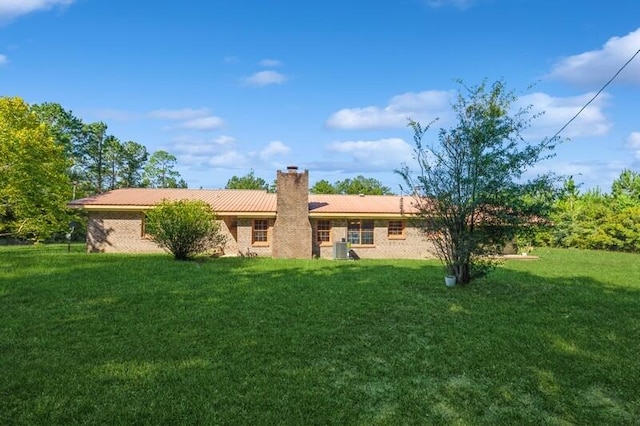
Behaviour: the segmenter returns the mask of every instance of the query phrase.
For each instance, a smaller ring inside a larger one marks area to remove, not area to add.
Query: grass
[[[492,424],[637,424],[640,406],[640,255],[539,249],[540,261],[509,261],[494,274],[465,288],[445,289],[441,266],[430,261],[320,261],[222,258],[197,262],[176,262],[163,255],[86,255],[78,245],[68,254],[65,246],[0,247],[0,424]]]

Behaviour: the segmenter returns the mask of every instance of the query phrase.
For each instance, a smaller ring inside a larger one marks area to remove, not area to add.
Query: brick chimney
[[[272,257],[277,258],[312,258],[312,229],[309,220],[308,200],[309,188],[309,179],[308,170],[298,174],[298,166],[289,166],[286,172],[277,171],[277,210],[276,219],[273,229],[273,240]]]

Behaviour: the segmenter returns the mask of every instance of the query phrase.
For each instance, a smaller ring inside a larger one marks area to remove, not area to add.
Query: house
[[[227,190],[126,188],[72,201],[69,207],[85,209],[88,213],[87,236],[87,251],[92,252],[157,252],[163,250],[145,235],[145,212],[164,199],[202,200],[211,205],[228,240],[224,252],[232,254],[249,250],[261,256],[271,256],[277,258],[333,258],[347,247],[359,258],[420,258],[431,257],[430,245],[419,228],[411,220],[416,212],[409,199],[402,196],[346,195],[309,194],[309,171],[299,172],[296,166],[291,166],[285,171],[277,171],[277,193],[271,193],[261,190]]]

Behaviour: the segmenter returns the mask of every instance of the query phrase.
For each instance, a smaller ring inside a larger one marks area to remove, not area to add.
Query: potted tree
[[[445,285],[448,287],[454,287],[456,284],[456,276],[450,273],[451,272],[446,272],[448,273],[445,276]]]

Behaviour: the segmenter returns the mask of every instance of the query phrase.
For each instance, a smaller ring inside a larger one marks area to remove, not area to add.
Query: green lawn
[[[509,261],[490,277],[465,288],[446,289],[440,265],[432,261],[309,261],[225,258],[194,262],[174,262],[169,256],[84,254],[81,247],[46,247],[0,247],[0,424],[377,424],[582,424],[637,424],[640,418],[640,255],[538,249],[539,261]]]

